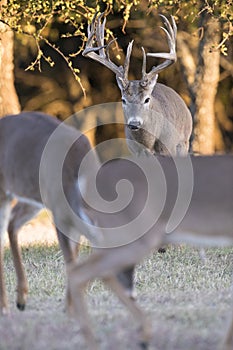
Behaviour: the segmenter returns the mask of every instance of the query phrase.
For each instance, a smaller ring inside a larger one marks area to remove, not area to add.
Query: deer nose
[[[128,122],[127,127],[132,130],[136,130],[140,129],[140,128],[142,124],[142,120],[138,118],[130,118]]]

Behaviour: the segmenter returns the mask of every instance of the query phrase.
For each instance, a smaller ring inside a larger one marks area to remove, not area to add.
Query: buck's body
[[[137,142],[128,142],[129,149],[135,154],[139,154],[144,151],[156,154],[184,155],[188,153],[189,147],[189,141],[192,129],[192,120],[191,113],[182,99],[174,90],[160,83],[156,83],[152,92],[150,100],[146,106],[144,102],[150,94],[145,87],[141,87],[139,81],[131,81],[128,88],[123,93],[123,98],[128,101],[123,107],[126,126],[125,129],[127,139]],[[133,121],[135,122],[141,120],[140,127],[135,129],[131,127]]]

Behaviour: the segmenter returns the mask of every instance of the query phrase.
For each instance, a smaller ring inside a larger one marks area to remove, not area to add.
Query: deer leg
[[[72,241],[60,231],[57,228],[57,235],[61,250],[62,250],[63,255],[65,262],[66,267],[71,263],[75,261],[78,254],[80,245],[77,243]],[[72,312],[72,302],[70,292],[69,285],[70,284],[66,283],[66,295],[65,299],[66,311],[71,314]]]
[[[151,325],[147,317],[141,309],[136,305],[135,301],[126,294],[124,288],[123,288],[121,283],[117,280],[115,276],[111,276],[111,277],[104,278],[104,282],[109,285],[109,286],[112,290],[118,297],[121,301],[129,310],[132,314],[136,321],[139,322],[140,326],[140,335],[141,339],[140,341],[140,345],[142,349],[147,349],[151,338]]]
[[[4,235],[7,229],[7,226],[9,221],[11,209],[11,203],[12,199],[11,195],[7,195],[3,193],[3,194],[0,195],[0,313],[3,314],[7,314],[8,312],[8,303],[6,290],[5,283],[3,267],[4,263]]]
[[[92,271],[95,270],[95,266],[92,264],[99,261],[99,256],[96,257],[92,254],[87,260],[81,263],[73,262],[67,265],[67,282],[71,304],[69,311],[71,316],[75,317],[79,323],[80,329],[83,335],[89,350],[97,350],[98,348],[96,340],[93,331],[92,333],[91,323],[89,317],[85,300],[85,288],[87,284],[93,275]]]
[[[135,267],[132,267],[125,269],[116,275],[121,284],[124,286],[125,290],[125,291],[131,299],[135,300],[136,298],[136,293],[134,290],[134,273]]]
[[[8,233],[13,260],[17,278],[17,297],[16,302],[17,308],[21,311],[25,309],[26,301],[28,293],[28,284],[23,264],[21,252],[21,248],[18,242],[18,234],[19,230],[22,226],[36,215],[39,211],[38,207],[33,206],[28,204],[18,202],[12,210],[11,217],[8,228]]]
[[[74,315],[79,321],[84,335],[88,344],[92,345],[94,349],[95,340],[91,330],[86,308],[82,298],[83,298],[84,289],[88,282],[96,278],[100,278],[107,284],[108,284],[120,299],[129,309],[135,318],[139,321],[141,330],[141,344],[142,348],[146,349],[150,336],[150,326],[143,312],[139,309],[135,303],[125,291],[125,286],[118,280],[116,274],[120,268],[118,265],[122,265],[122,272],[127,266],[126,261],[128,256],[130,259],[130,251],[125,249],[119,257],[119,249],[109,250],[109,251],[99,252],[99,254],[93,254],[85,261],[79,264],[75,262],[69,265],[67,269],[70,294],[72,301],[72,310]],[[135,252],[132,250],[132,260],[135,260]]]
[[[88,314],[87,307],[85,300],[85,290],[86,284],[79,284],[75,283],[76,287],[75,290],[70,289],[72,288],[70,285],[69,289],[71,293],[72,299],[72,316],[73,316],[77,319],[79,323],[80,329],[86,342],[88,349],[92,350],[96,350],[99,348],[98,347],[94,334],[92,330],[91,322]]]

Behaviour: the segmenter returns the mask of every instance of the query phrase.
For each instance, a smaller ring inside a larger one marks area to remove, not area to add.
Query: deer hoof
[[[141,349],[147,350],[148,348],[148,342],[144,341],[141,341],[139,344]]]
[[[21,311],[24,311],[25,309],[25,304],[20,304],[22,303],[17,302],[17,304],[16,304],[18,309]]]
[[[0,316],[3,315],[1,316],[6,316],[10,314],[8,307],[4,307],[0,308]]]
[[[164,247],[162,247],[158,249],[158,253],[161,253],[162,254],[166,252],[166,248]]]

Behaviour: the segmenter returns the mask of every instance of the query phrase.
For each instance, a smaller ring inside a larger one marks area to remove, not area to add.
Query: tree
[[[13,33],[9,27],[5,23],[0,22],[0,117],[7,114],[16,113],[20,112],[20,107],[18,97],[15,89],[14,82],[14,66],[13,62],[14,58],[13,51]],[[0,1],[0,11],[2,10],[2,6],[5,1]]]
[[[220,24],[219,20],[213,17],[205,10],[201,12],[200,17],[199,28],[203,29],[203,34],[198,43],[198,56],[196,64],[186,42],[182,37],[182,34],[179,35],[178,40],[180,53],[179,55],[190,93],[191,103],[190,108],[194,119],[195,131],[195,135],[193,135],[194,142],[193,147],[196,152],[213,154],[215,150],[215,109],[214,107],[220,72],[220,51],[213,48],[220,43]]]
[[[205,33],[199,44],[198,63],[197,65],[193,88],[194,90],[192,95],[196,97],[192,101],[193,113],[195,125],[194,148],[197,152],[213,154],[215,150],[215,141],[214,137],[215,127],[215,113],[214,104],[216,96],[220,72],[220,51],[212,49],[214,43],[215,45],[219,43],[220,39],[220,22],[215,18],[213,18],[204,10],[200,16],[200,25]]]

